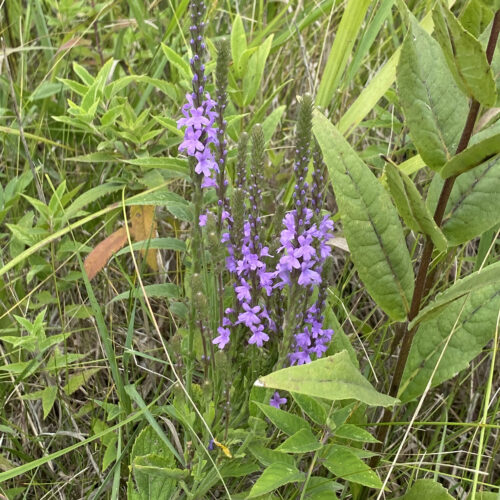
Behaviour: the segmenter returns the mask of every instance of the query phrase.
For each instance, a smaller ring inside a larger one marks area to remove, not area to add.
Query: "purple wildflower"
[[[287,398],[281,397],[280,396],[278,391],[276,391],[273,396],[270,400],[269,404],[274,407],[279,409],[281,405],[283,405],[287,403]]]

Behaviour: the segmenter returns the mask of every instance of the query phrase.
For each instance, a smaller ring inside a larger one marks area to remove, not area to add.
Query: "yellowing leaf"
[[[226,457],[231,458],[232,458],[232,455],[228,447],[227,447],[219,442],[215,439],[213,441],[215,445],[219,447],[222,450]]]
[[[130,231],[132,236],[135,241],[141,241],[148,240],[157,236],[155,216],[155,209],[154,205],[133,205],[130,209],[131,229]],[[157,249],[147,249],[146,261],[149,267],[154,271],[158,271],[157,254]],[[140,252],[143,257],[146,253],[145,248]]]

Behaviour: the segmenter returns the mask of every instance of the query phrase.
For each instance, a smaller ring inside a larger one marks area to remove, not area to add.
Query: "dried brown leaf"
[[[155,205],[133,205],[130,209],[131,228],[130,231],[132,236],[135,241],[143,241],[151,238],[155,238],[157,234],[157,227],[155,219]],[[154,271],[158,271],[157,253],[157,249],[148,249],[146,257],[146,261],[149,267]],[[141,250],[141,255],[144,257],[146,250]]]
[[[100,242],[87,256],[84,262],[84,268],[87,274],[89,280],[92,280],[100,270],[102,270],[112,255],[122,248],[127,243],[127,235],[126,228],[122,227]]]

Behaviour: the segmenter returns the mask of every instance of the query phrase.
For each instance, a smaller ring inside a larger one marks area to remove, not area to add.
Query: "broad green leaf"
[[[497,98],[494,77],[484,51],[480,43],[473,35],[463,28],[461,24],[449,10],[438,1],[433,11],[436,37],[443,50],[449,68],[457,83],[468,96],[474,98],[483,105],[489,107],[494,105]]]
[[[415,319],[409,325],[410,329],[419,323],[441,313],[444,307],[468,293],[472,291],[478,290],[487,286],[500,283],[500,261],[486,267],[479,271],[473,273],[457,281],[442,293],[438,294],[432,302],[422,309]]]
[[[468,147],[445,164],[440,172],[441,176],[445,179],[453,176],[457,176],[472,169],[500,153],[500,134],[496,134],[489,137],[480,142]]]
[[[43,81],[31,94],[28,100],[31,101],[41,100],[56,94],[60,92],[63,87],[63,83],[58,83],[47,81]]]
[[[361,26],[364,20],[366,12],[371,3],[371,0],[348,0],[334,40],[320,83],[316,99],[316,104],[321,107],[326,108],[332,100],[337,89],[343,73],[351,56],[354,45],[358,36],[361,31]]]
[[[171,298],[179,298],[179,291],[178,286],[172,283],[164,283],[162,284],[148,285],[144,286],[144,289],[148,298],[164,297]],[[142,288],[136,288],[133,294],[130,290],[119,294],[114,297],[109,303],[110,304],[119,300],[126,300],[130,297],[136,298],[143,297],[144,295]]]
[[[291,393],[292,397],[299,406],[303,412],[307,414],[313,421],[319,425],[323,425],[326,423],[327,415],[326,410],[322,404],[318,402],[315,398],[310,397],[303,394]]]
[[[347,481],[378,489],[382,488],[382,483],[376,473],[366,464],[352,452],[346,448],[332,445],[329,453],[322,463],[330,472],[336,476],[347,480]]]
[[[368,291],[380,307],[394,320],[403,320],[409,310],[409,304],[413,293],[414,281],[413,271],[401,224],[388,194],[373,174],[328,119],[316,111],[313,117],[313,131],[322,150],[338,205],[345,234],[355,266]]]
[[[308,482],[304,497],[305,500],[331,500],[337,498],[336,492],[344,489],[343,485],[330,479],[318,476],[311,476]]]
[[[496,156],[490,160],[458,177],[454,184],[444,215],[441,228],[450,245],[455,246],[466,242],[482,234],[500,223],[500,179],[500,156]],[[439,176],[435,176],[430,187],[428,197],[428,207],[433,211],[444,181]]]
[[[477,356],[494,335],[500,303],[500,281],[493,284],[473,291],[463,297],[451,302],[437,317],[433,317],[421,322],[415,335],[403,375],[399,396],[404,401],[412,400],[423,393],[432,376],[431,386],[435,386],[451,378],[468,366],[469,362]]]
[[[431,479],[420,479],[415,481],[409,490],[401,497],[396,500],[421,500],[424,498],[431,500],[453,500],[453,498],[441,484]]]
[[[334,434],[336,438],[341,438],[354,441],[375,443],[376,442],[380,442],[372,436],[369,432],[362,428],[352,424],[344,424],[339,427],[335,429]]]
[[[429,212],[416,187],[409,177],[391,163],[387,163],[385,167],[389,189],[399,213],[405,222],[413,231],[422,233],[429,236],[432,240],[435,246],[441,251],[446,250],[447,244],[446,239]]]
[[[286,434],[292,435],[303,429],[310,430],[310,425],[305,420],[298,416],[272,406],[253,401],[253,404],[257,405],[258,407],[274,425],[276,427]]]
[[[294,467],[287,466],[281,463],[271,464],[268,468],[267,467],[252,488],[247,498],[254,498],[274,490],[286,484],[293,482],[302,482],[305,478],[305,474]]]
[[[169,63],[176,67],[179,71],[185,80],[190,80],[192,73],[189,63],[187,62],[172,49],[168,46],[162,42],[161,47]]]
[[[422,158],[430,168],[438,169],[452,157],[456,149],[468,112],[467,99],[459,89],[447,67],[445,59],[439,44],[411,18],[409,31],[403,44],[397,71],[397,81],[400,99],[412,139]]]
[[[305,453],[318,450],[323,446],[309,429],[304,428],[298,431],[282,443],[276,450],[285,453]]]
[[[246,106],[252,102],[261,86],[261,82],[263,77],[266,62],[272,45],[273,35],[270,35],[259,47],[258,49],[249,59],[246,72],[243,76],[243,80],[242,87],[243,85],[244,105]]]
[[[493,17],[493,13],[491,9],[487,8],[480,0],[469,0],[459,17],[460,24],[475,37],[479,36],[491,21]]]
[[[272,464],[277,463],[282,463],[290,467],[294,467],[294,460],[291,456],[276,450],[271,449],[267,447],[256,443],[251,443],[248,448],[249,450],[256,459],[266,467]]]
[[[168,190],[161,188],[157,190],[141,193],[124,201],[126,206],[140,205],[144,205],[167,206],[171,203],[178,203],[187,205],[188,203],[178,194]]]
[[[165,444],[150,426],[146,426],[137,437],[132,448],[130,460],[130,475],[128,485],[128,498],[136,500],[148,500],[154,498],[168,498],[175,493],[177,486],[177,479],[172,472],[179,470],[174,468],[175,464],[175,460],[172,454]],[[181,474],[179,478],[185,477],[187,471],[179,471]]]
[[[244,26],[242,19],[238,13],[234,19],[232,26],[231,33],[231,38],[230,42],[231,46],[231,54],[233,62],[233,68],[236,74],[237,78],[241,78],[243,74],[243,67],[240,62],[243,53],[248,49],[247,42]]]
[[[319,359],[307,364],[285,368],[258,379],[256,384],[264,387],[284,390],[335,401],[339,400],[352,399],[376,406],[390,406],[396,404],[398,400],[377,392],[352,363],[347,352],[342,352],[328,357]]]

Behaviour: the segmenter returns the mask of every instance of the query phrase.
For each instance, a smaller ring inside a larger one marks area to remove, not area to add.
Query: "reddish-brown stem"
[[[434,246],[431,239],[427,237],[425,243],[417,276],[407,323],[403,331],[402,344],[393,376],[389,392],[390,396],[397,397],[404,369],[416,331],[415,327],[408,331],[408,325],[419,313],[423,298],[431,286],[428,277],[428,271],[431,261]],[[479,103],[474,98],[471,102],[466,122],[455,154],[462,152],[467,146],[472,135],[480,107]],[[442,222],[446,206],[450,196],[456,177],[447,178],[444,184],[433,216],[436,223],[439,227]],[[486,52],[488,63],[491,63],[500,30],[500,9],[495,15]],[[379,441],[373,448],[374,453],[381,453],[390,425],[383,425],[378,427],[376,437]],[[393,410],[386,408],[381,419],[381,423],[387,423],[391,421],[393,416]],[[380,459],[380,455],[375,455],[370,462],[370,467],[376,467]]]

